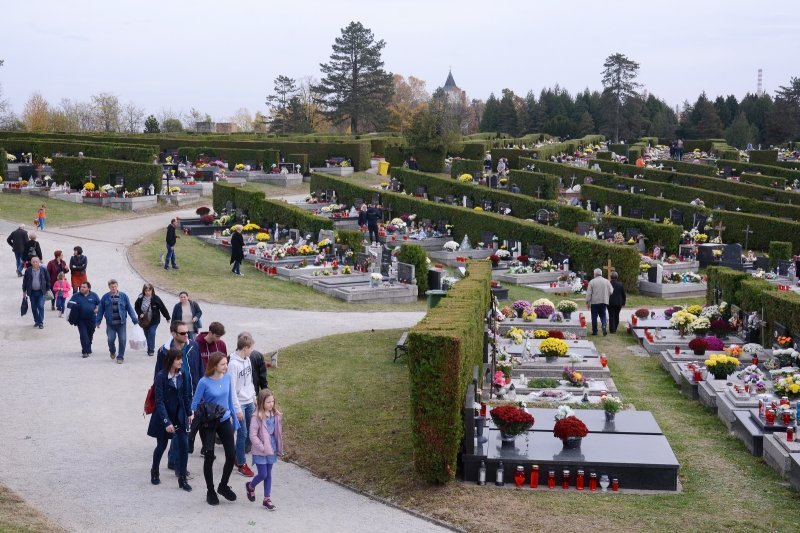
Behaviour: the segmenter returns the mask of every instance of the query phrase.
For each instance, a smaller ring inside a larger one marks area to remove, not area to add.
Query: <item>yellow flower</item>
[[[800,393],[800,384],[794,383],[789,388],[790,392],[794,394],[796,394]]]
[[[540,352],[546,356],[566,356],[568,349],[568,345],[562,339],[548,338],[541,342],[539,348]]]
[[[84,184],[84,189],[88,191],[93,191],[97,188],[96,187],[93,182],[88,182]]]
[[[534,333],[534,338],[537,339],[546,339],[550,336],[547,330],[535,330]]]
[[[464,183],[471,183],[474,181],[472,175],[466,173],[461,175],[458,179],[459,182]]]
[[[474,209],[476,211],[482,212],[483,210],[483,208],[479,206],[475,206]]]
[[[573,377],[578,381],[579,381],[583,378],[582,377],[581,373],[577,372],[573,372]]]
[[[688,312],[694,315],[699,315],[702,311],[703,309],[701,305],[700,305],[694,304],[696,305],[690,305],[687,309]]]

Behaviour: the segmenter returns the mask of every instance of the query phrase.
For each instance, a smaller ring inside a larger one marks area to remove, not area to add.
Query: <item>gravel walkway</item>
[[[299,467],[281,462],[276,466],[273,496],[279,512],[270,513],[245,499],[244,478],[235,472],[230,481],[239,498],[234,504],[224,501],[215,509],[206,504],[201,458],[195,453],[189,461],[194,491],[190,494],[183,493],[162,458],[161,485],[153,487],[148,480],[154,439],[146,436],[147,421],[141,414],[145,394],[152,379],[153,361],[142,351],[127,351],[124,365],[113,364],[106,353],[104,327],[95,336],[93,357],[81,360],[78,333],[46,305],[45,329],[34,329],[30,315],[20,318],[21,280],[15,276],[13,255],[7,247],[0,254],[0,290],[5,297],[0,304],[5,323],[0,335],[3,369],[0,385],[8,420],[2,436],[3,452],[0,456],[0,481],[65,528],[76,531],[143,531],[148,530],[197,531],[440,531],[438,526],[315,477]],[[252,331],[260,349],[267,351],[317,337],[353,331],[409,327],[418,321],[424,313],[335,313],[264,310],[202,302],[205,324],[217,319],[229,327],[228,343],[243,329]],[[104,294],[108,278],[116,277],[122,290],[135,299],[144,282],[126,261],[126,247],[150,232],[166,227],[173,213],[63,229],[51,228],[39,236],[46,262],[57,247],[70,257],[73,246],[80,244],[89,260],[88,276],[98,294]],[[0,231],[5,236],[17,226],[0,220]],[[162,291],[160,295],[170,308],[178,298]],[[166,326],[159,329],[158,343],[168,339]],[[219,480],[222,461],[215,461],[215,480]]]

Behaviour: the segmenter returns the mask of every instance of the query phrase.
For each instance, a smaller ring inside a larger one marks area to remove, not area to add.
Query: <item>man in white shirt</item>
[[[239,473],[246,477],[253,477],[254,473],[247,464],[246,457],[246,447],[249,436],[250,419],[255,409],[255,392],[252,375],[253,371],[249,355],[253,352],[254,340],[250,335],[240,335],[237,342],[237,350],[230,355],[228,370],[234,391],[234,401],[237,417],[240,422],[236,437],[236,464]]]

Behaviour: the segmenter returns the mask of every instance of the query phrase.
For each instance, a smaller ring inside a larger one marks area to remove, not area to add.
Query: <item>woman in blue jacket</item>
[[[219,351],[210,355],[207,365],[205,375],[198,383],[191,406],[192,411],[195,411],[200,403],[215,404],[224,408],[225,412],[216,426],[216,434],[222,442],[224,448],[225,458],[222,477],[219,485],[215,492],[213,477],[213,463],[215,458],[213,451],[205,453],[203,470],[207,488],[207,503],[214,505],[219,505],[218,493],[230,501],[236,501],[236,495],[228,484],[235,461],[234,432],[239,428],[239,422],[234,414],[236,413],[234,393],[230,376],[226,374],[228,365],[227,356]],[[203,436],[204,442],[207,436]]]
[[[91,284],[87,281],[83,281],[80,285],[79,291],[74,294],[66,306],[69,310],[68,319],[69,323],[78,327],[82,349],[82,357],[87,359],[92,352],[92,344],[96,320],[96,316],[100,303],[100,299],[97,294],[91,291]]]
[[[164,360],[164,368],[157,375],[154,381],[156,408],[150,419],[147,434],[157,439],[157,444],[154,450],[151,471],[151,483],[157,486],[160,482],[159,471],[160,462],[169,440],[174,438],[177,448],[177,458],[176,469],[179,487],[188,492],[192,490],[186,479],[188,455],[188,433],[193,416],[190,405],[191,401],[191,395],[181,374],[182,362],[182,355],[179,349],[169,349]]]

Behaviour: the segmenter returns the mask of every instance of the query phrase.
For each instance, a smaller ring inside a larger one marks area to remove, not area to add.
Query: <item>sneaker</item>
[[[210,505],[215,506],[219,504],[219,498],[218,498],[216,493],[212,490],[207,490],[207,503]]]
[[[112,360],[116,358],[116,353],[114,352],[110,352],[110,357]]]
[[[253,472],[246,463],[239,466],[237,468],[238,472],[242,475],[246,477],[254,477],[254,473]]]
[[[229,501],[236,501],[237,497],[235,493],[232,490],[230,486],[225,485],[221,485],[217,487],[217,493],[221,495]]]
[[[263,506],[268,510],[270,511],[274,511],[276,510],[276,506],[272,503],[270,498],[264,498],[263,502]]]
[[[255,491],[256,490],[251,487],[249,482],[248,481],[245,485],[246,492],[247,496],[247,498],[250,502],[254,502],[255,500]]]
[[[117,358],[116,361],[117,364],[123,364],[124,360],[121,358]]]

